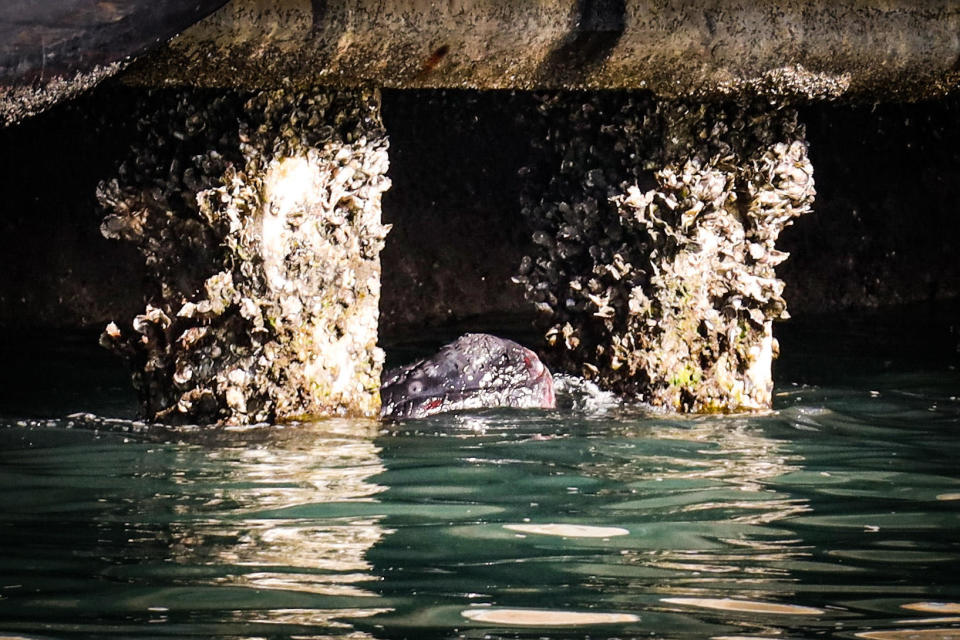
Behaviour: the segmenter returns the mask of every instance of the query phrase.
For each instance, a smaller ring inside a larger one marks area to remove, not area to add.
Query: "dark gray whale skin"
[[[532,408],[555,408],[553,377],[534,352],[513,341],[486,334],[468,333],[442,348],[434,356],[385,372],[381,388],[381,418],[388,420],[412,419],[455,410],[501,407]]]

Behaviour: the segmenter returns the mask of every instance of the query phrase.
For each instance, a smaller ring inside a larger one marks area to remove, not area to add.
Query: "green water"
[[[64,342],[46,358],[8,344],[8,375],[0,421],[0,637],[55,638],[959,638],[960,632],[960,390],[955,333],[882,334],[865,325],[846,325],[842,334],[822,324],[796,328],[784,345],[774,410],[764,415],[679,418],[654,415],[639,408],[610,406],[552,411],[488,411],[439,417],[385,431],[377,423],[340,420],[293,426],[218,431],[148,427],[128,420],[133,405],[116,370],[81,338]],[[64,417],[82,409],[98,417]]]

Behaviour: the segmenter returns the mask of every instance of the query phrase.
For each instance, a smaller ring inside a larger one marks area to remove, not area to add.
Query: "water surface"
[[[837,344],[838,332],[801,326],[784,346],[774,410],[761,415],[668,417],[637,408],[601,404],[553,411],[481,411],[400,424],[388,432],[375,422],[332,420],[310,424],[226,430],[168,429],[131,422],[132,398],[117,373],[78,337],[41,360],[22,349],[18,383],[7,381],[0,427],[0,636],[27,638],[792,638],[960,638],[960,380],[950,342],[892,340],[850,326]],[[76,410],[94,415],[67,419]]]

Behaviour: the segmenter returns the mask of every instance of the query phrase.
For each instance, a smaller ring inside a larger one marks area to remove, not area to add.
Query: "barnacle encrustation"
[[[530,127],[538,128],[522,207],[534,233],[533,255],[522,262],[519,280],[539,311],[553,366],[580,374],[618,392],[638,396],[653,404],[684,411],[726,411],[770,406],[771,362],[777,351],[771,322],[787,315],[782,285],[773,268],[787,257],[774,246],[781,230],[812,207],[814,184],[803,131],[795,110],[762,103],[743,105],[658,101],[646,94],[553,94],[544,95]],[[575,242],[581,250],[567,248]]]
[[[114,179],[102,182],[96,194],[106,214],[101,228],[104,236],[136,243],[145,259],[152,286],[146,310],[125,329],[112,322],[100,341],[130,359],[145,418],[162,421],[241,424],[329,414],[377,415],[383,354],[377,347],[380,254],[388,228],[380,223],[380,196],[389,186],[386,136],[379,114],[379,95],[371,90],[342,91],[285,88],[250,95],[184,90],[155,92],[140,110],[140,139]]]

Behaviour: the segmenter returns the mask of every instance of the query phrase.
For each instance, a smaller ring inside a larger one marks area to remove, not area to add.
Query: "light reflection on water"
[[[960,443],[960,375],[940,369],[933,374],[881,374],[844,386],[785,386],[778,390],[776,411],[758,415],[670,418],[626,406],[544,412],[492,411],[432,418],[384,432],[372,422],[335,420],[315,424],[220,431],[157,428],[93,418],[26,420],[0,418],[0,634],[31,638],[172,637],[277,638],[615,637],[726,638],[948,638],[960,635]]]

